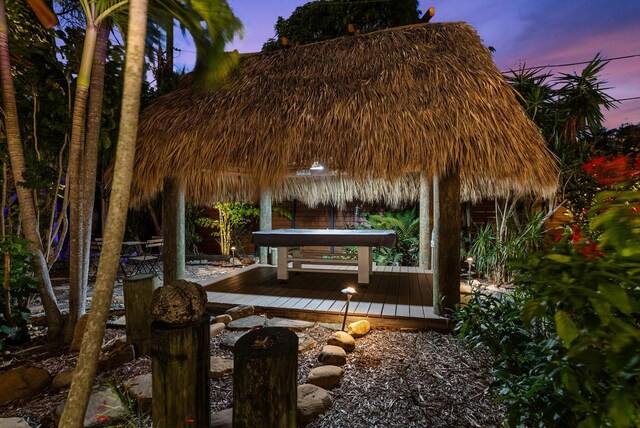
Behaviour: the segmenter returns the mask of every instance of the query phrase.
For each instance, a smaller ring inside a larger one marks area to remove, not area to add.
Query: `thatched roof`
[[[190,84],[156,100],[141,116],[132,195],[134,206],[153,196],[161,189],[163,177],[170,174],[185,181],[187,196],[200,203],[230,197],[237,199],[255,199],[260,186],[271,185],[275,194],[315,201],[341,203],[351,196],[387,197],[395,189],[404,189],[403,198],[417,188],[415,173],[422,170],[438,176],[459,172],[466,200],[512,193],[551,196],[557,187],[557,167],[535,125],[527,117],[473,28],[464,23],[440,23],[402,27],[361,35],[357,35],[274,52],[244,55],[235,71],[212,92]],[[312,188],[304,188],[311,179],[292,177],[293,170],[308,167],[315,159],[341,174],[323,179],[312,179]],[[242,170],[240,175],[227,172]]]

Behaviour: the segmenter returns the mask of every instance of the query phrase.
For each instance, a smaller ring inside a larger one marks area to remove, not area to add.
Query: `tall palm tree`
[[[108,220],[106,225],[101,256],[99,264],[92,305],[67,402],[59,426],[70,427],[81,427],[83,422],[95,375],[116,276],[128,209],[137,131],[141,85],[143,74],[143,66],[148,0],[131,0],[129,8],[129,17],[122,108]],[[224,0],[216,0],[207,2],[192,1],[191,5],[201,17],[187,14],[189,5],[185,3],[172,2],[174,6],[179,6],[175,13],[182,22],[188,16],[194,37],[201,36],[200,43],[209,36],[213,48],[197,63],[198,71],[205,75],[204,71],[213,64],[206,59],[222,55],[225,42],[231,39],[239,23]],[[167,12],[172,10],[167,2],[160,2],[159,6],[163,7]],[[201,18],[207,25],[208,29],[202,27]],[[220,76],[220,71],[213,75]]]
[[[84,129],[87,112],[87,102],[89,87],[94,80],[91,75],[100,28],[111,20],[123,30],[128,26],[121,21],[129,4],[129,0],[79,0],[87,21],[86,31],[80,67],[78,74],[74,106],[68,170],[71,189],[70,236],[70,280],[69,315],[65,331],[65,342],[71,340],[77,319],[84,313],[88,278],[91,218],[95,191],[95,168],[99,133]],[[222,56],[225,43],[232,38],[240,27],[240,23],[225,2],[212,2],[173,0],[154,0],[151,11],[154,21],[164,23],[176,17],[183,28],[193,36],[198,53],[195,73],[201,77],[216,79],[219,73],[224,74],[235,61],[235,56]],[[93,104],[90,112],[88,125],[99,126],[100,113]],[[96,99],[101,98],[101,89],[92,92]],[[105,60],[101,53],[95,60],[96,64]],[[102,87],[103,82],[95,81],[95,87]]]
[[[35,257],[34,267],[36,273],[40,278],[38,286],[48,324],[48,338],[54,338],[58,337],[63,327],[63,320],[51,284],[47,263],[43,253],[42,242],[39,234],[37,217],[32,193],[25,186],[17,185],[18,200],[20,205],[20,219],[25,236],[31,243],[31,250]],[[5,4],[4,0],[0,0],[0,74],[7,143],[15,183],[24,182],[23,175],[26,170],[24,155],[19,128],[18,116],[10,61],[8,31]]]

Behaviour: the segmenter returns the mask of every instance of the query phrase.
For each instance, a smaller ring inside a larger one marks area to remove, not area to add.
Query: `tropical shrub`
[[[236,247],[238,253],[242,253],[242,238],[248,233],[250,221],[259,216],[259,208],[253,206],[242,202],[218,202],[214,206],[218,211],[218,219],[203,217],[197,219],[196,224],[208,228],[214,228],[212,235],[216,237],[221,249],[222,255],[229,255],[232,246]]]
[[[18,237],[5,237],[0,242],[0,251],[3,259],[0,265],[0,276],[3,282],[3,290],[0,294],[0,302],[2,309],[0,316],[0,349],[2,349],[6,340],[21,342],[29,339],[27,325],[30,314],[28,307],[29,300],[37,291],[38,279],[33,275],[31,263],[33,256],[28,247],[28,241]]]
[[[365,213],[366,223],[357,227],[363,229],[388,230],[394,230],[396,233],[396,243],[394,247],[374,247],[372,255],[373,260],[377,265],[386,266],[398,264],[405,266],[413,266],[417,265],[419,250],[419,218],[415,207],[411,209],[403,211],[388,211],[381,214],[375,214]],[[350,249],[345,249],[346,252],[356,252],[355,248]]]
[[[469,245],[468,255],[473,256],[478,274],[500,284],[509,282],[513,273],[509,266],[508,261],[525,257],[542,246],[545,232],[544,212],[539,211],[533,214],[525,214],[522,222],[516,222],[514,213],[510,212],[501,219],[500,226],[494,223],[487,223],[477,228],[476,232],[467,238]]]
[[[584,169],[603,190],[595,195],[594,204],[588,211],[584,225],[575,225],[550,247],[533,254],[523,262],[513,264],[518,292],[500,298],[478,294],[457,315],[457,331],[475,346],[486,346],[496,358],[494,368],[496,382],[493,389],[498,399],[509,406],[508,421],[509,426],[626,427],[640,425],[640,268],[640,193],[637,188],[640,175],[640,160],[623,156],[614,158],[598,158],[584,165]]]

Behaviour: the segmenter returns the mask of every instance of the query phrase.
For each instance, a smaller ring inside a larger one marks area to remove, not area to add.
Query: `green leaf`
[[[579,330],[566,312],[562,311],[557,311],[554,317],[556,325],[556,331],[558,335],[562,340],[565,346],[568,348],[573,340],[579,335]]]
[[[565,264],[572,264],[573,262],[571,257],[569,256],[564,255],[560,254],[550,254],[545,256],[545,260],[546,259],[554,261]]]
[[[607,413],[614,427],[626,427],[630,425],[630,417],[633,412],[633,408],[626,395],[619,391],[612,391],[607,397],[607,402],[608,406]]]
[[[625,314],[629,314],[631,311],[631,307],[627,293],[625,289],[616,284],[608,283],[602,283],[597,286],[599,291],[605,299],[611,303],[621,311]]]
[[[602,299],[594,298],[590,298],[589,300],[596,312],[603,326],[607,326],[609,323],[612,315],[611,312],[611,305],[607,302]]]

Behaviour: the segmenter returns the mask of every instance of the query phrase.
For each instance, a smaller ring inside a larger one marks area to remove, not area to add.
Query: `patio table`
[[[358,283],[368,284],[372,269],[371,247],[385,246],[389,247],[395,245],[396,235],[394,230],[351,230],[295,229],[277,229],[277,230],[253,232],[253,240],[255,245],[273,247],[277,248],[278,259],[277,263],[277,278],[281,280],[287,280],[291,271],[299,271],[333,272],[334,270],[326,269],[316,270],[303,267],[303,262],[327,262],[327,260],[298,257],[288,257],[290,247],[315,246],[354,246],[358,247],[357,260]],[[293,262],[293,267],[289,269],[289,262]],[[341,274],[350,272],[345,270],[340,270]],[[340,261],[343,265],[346,261]]]

